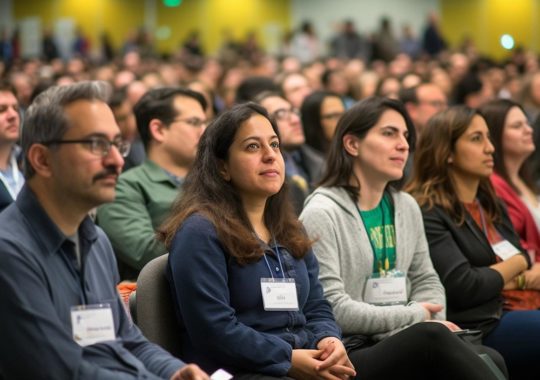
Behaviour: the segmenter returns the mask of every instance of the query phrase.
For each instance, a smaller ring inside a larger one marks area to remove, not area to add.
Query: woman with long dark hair
[[[504,311],[503,289],[522,288],[521,274],[531,266],[529,255],[522,247],[505,210],[497,198],[489,179],[494,167],[493,153],[494,149],[486,122],[478,112],[465,106],[451,108],[436,115],[429,121],[415,152],[414,175],[409,188],[422,208],[426,233],[432,260],[446,290],[448,319],[464,328],[480,330],[482,343],[499,351],[506,360],[511,379],[536,379],[540,369],[537,354],[540,347],[540,311]]]
[[[415,146],[415,129],[402,104],[387,98],[375,97],[363,100],[344,113],[338,125],[327,159],[327,166],[321,184],[307,200],[301,218],[309,235],[314,241],[314,251],[320,263],[320,278],[327,298],[332,305],[336,320],[342,329],[349,356],[360,374],[366,378],[391,378],[405,372],[409,378],[428,379],[482,378],[491,375],[473,351],[490,352],[505,372],[504,362],[496,352],[463,342],[455,333],[460,330],[455,324],[445,321],[445,299],[444,290],[430,260],[419,207],[411,196],[399,190],[410,148]],[[381,363],[385,363],[384,372],[379,372]]]
[[[535,149],[533,138],[533,130],[529,123],[522,107],[516,102],[506,99],[499,99],[488,103],[479,109],[487,124],[495,150],[494,155],[494,172],[491,177],[491,181],[497,194],[504,202],[513,225],[520,238],[522,247],[528,251],[534,261],[534,256],[540,261],[540,206],[537,187],[533,180],[528,159]],[[525,272],[526,285],[532,285],[534,278],[539,276],[531,276],[531,272]]]
[[[339,95],[325,91],[316,91],[305,98],[302,104],[300,112],[305,136],[307,144],[322,153],[326,154],[330,145],[332,139],[338,122],[345,110],[344,104]]]
[[[185,182],[182,195],[160,234],[170,251],[168,273],[179,320],[184,329],[182,340],[185,354],[210,372],[223,367],[238,378],[267,377],[320,378],[332,380],[343,379],[356,374],[340,339],[340,331],[335,323],[330,305],[324,298],[318,278],[318,265],[311,249],[311,243],[291,208],[284,183],[285,171],[277,128],[264,109],[253,103],[245,103],[223,113],[208,127],[200,141],[196,160]]]

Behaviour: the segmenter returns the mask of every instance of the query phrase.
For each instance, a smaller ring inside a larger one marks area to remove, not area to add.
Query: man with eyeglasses
[[[430,118],[437,113],[446,109],[448,105],[447,97],[440,87],[430,82],[426,82],[409,88],[402,89],[399,94],[399,98],[403,103],[413,122],[417,136],[416,141],[418,141],[422,132]],[[414,147],[410,151],[409,156],[404,171],[404,177],[409,178],[412,173],[414,157]]]
[[[282,94],[285,99],[291,103],[291,105],[299,110],[303,102],[306,97],[314,91],[309,84],[308,80],[303,74],[294,72],[285,75],[282,80],[280,86]]]
[[[446,96],[440,87],[432,83],[422,83],[418,85],[410,88],[400,90],[399,98],[404,104],[415,126],[415,129],[419,137],[430,118],[435,114],[447,108],[448,101]]]
[[[15,90],[9,83],[2,81],[0,84],[0,212],[15,200],[24,183],[24,178],[19,168],[19,161],[20,149],[17,143],[19,141],[20,127],[19,103],[15,93]]]
[[[123,173],[118,180],[116,201],[101,206],[97,213],[97,223],[102,227],[109,238],[117,256],[121,280],[136,281],[139,272],[146,263],[166,252],[165,246],[155,239],[155,233],[170,211],[171,205],[181,190],[181,185],[195,158],[198,142],[206,126],[206,102],[202,94],[188,89],[177,87],[165,87],[151,90],[135,104],[134,110],[138,131],[146,151],[146,159],[142,164]]]
[[[292,107],[290,103],[278,94],[270,92],[263,92],[254,99],[268,111],[269,115],[276,121],[280,135],[280,141],[285,162],[285,167],[287,179],[292,188],[293,197],[293,201],[296,210],[299,214],[303,207],[303,203],[305,199],[312,191],[316,182],[320,177],[324,164],[324,159],[322,155],[314,149],[305,144],[305,137],[298,109]]]
[[[90,209],[114,199],[116,182],[129,147],[120,137],[120,131],[107,104],[109,86],[103,82],[82,82],[74,85],[52,87],[38,96],[26,112],[22,137],[22,148],[25,159],[24,173],[27,181],[16,200],[0,214],[0,311],[0,378],[9,379],[47,378],[52,379],[143,379],[207,380],[207,375],[195,365],[187,365],[146,339],[128,317],[116,289],[119,278],[113,251],[107,238],[88,216]]]

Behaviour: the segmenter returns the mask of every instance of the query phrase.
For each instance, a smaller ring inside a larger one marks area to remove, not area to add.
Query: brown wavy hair
[[[475,116],[481,116],[477,111],[465,106],[455,106],[435,115],[430,119],[419,140],[415,154],[413,176],[406,188],[415,198],[421,207],[430,209],[438,205],[460,225],[465,221],[466,209],[458,198],[457,189],[450,173],[450,165],[448,161],[455,148],[456,141],[466,132]],[[491,220],[498,221],[501,217],[501,211],[493,188],[489,178],[481,179],[477,193],[477,198]]]
[[[250,102],[238,105],[220,115],[207,128],[200,140],[195,161],[185,180],[180,196],[175,202],[171,214],[158,231],[158,237],[169,249],[175,234],[189,216],[198,213],[209,219],[216,229],[218,237],[225,250],[241,264],[256,262],[263,256],[263,249],[249,221],[237,190],[232,184],[224,179],[220,172],[221,163],[228,160],[229,150],[240,127],[254,115],[261,115],[269,120],[275,133],[279,136],[277,126],[269,117],[265,109],[257,104]],[[286,182],[279,192],[268,198],[264,212],[264,222],[276,240],[285,246],[294,257],[299,258],[303,257],[311,247],[311,242],[308,238],[291,205]]]
[[[494,169],[519,195],[521,192],[512,181],[508,174],[505,163],[505,159],[503,149],[503,137],[506,118],[512,108],[517,107],[525,114],[525,112],[521,105],[509,99],[497,99],[487,103],[479,108],[479,112],[485,119],[488,126],[493,144],[495,148],[494,159]],[[519,176],[527,186],[537,194],[539,191],[538,187],[534,182],[529,162],[525,161],[519,170]]]

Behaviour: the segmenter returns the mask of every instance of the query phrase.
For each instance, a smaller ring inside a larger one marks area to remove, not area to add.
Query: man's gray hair
[[[27,179],[31,178],[35,173],[28,161],[27,156],[29,150],[32,145],[38,143],[45,143],[54,140],[60,140],[69,128],[69,124],[64,112],[64,108],[75,101],[82,100],[97,100],[107,103],[112,92],[112,88],[107,82],[101,81],[86,81],[64,86],[55,86],[48,89],[36,97],[24,115],[24,123],[22,129],[21,144],[24,156],[24,174]]]

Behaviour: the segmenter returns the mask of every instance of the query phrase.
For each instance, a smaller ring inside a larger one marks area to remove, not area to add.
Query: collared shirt
[[[12,150],[9,159],[8,165],[6,170],[0,170],[0,186],[4,186],[5,190],[9,193],[10,197],[14,200],[17,196],[23,186],[25,181],[22,172],[19,170],[17,158],[20,153],[21,148],[15,145]]]
[[[143,266],[154,258],[166,253],[165,246],[155,238],[156,231],[170,212],[172,204],[182,190],[163,169],[150,159],[146,159],[141,165],[120,175],[116,188],[116,197],[114,201],[100,206],[97,212],[97,224],[104,230],[111,242],[119,262],[120,275],[122,280],[135,280]]]
[[[127,315],[115,286],[119,278],[112,249],[104,233],[87,217],[81,224],[78,231],[82,265],[79,270],[73,252],[68,248],[71,243],[48,216],[29,187],[25,185],[16,201],[0,214],[0,304],[0,377],[21,379],[32,378],[65,379],[147,379],[168,378],[184,364],[145,339]],[[115,328],[116,340],[82,347],[73,340],[70,318],[71,307],[83,304],[99,304],[110,303]]]

